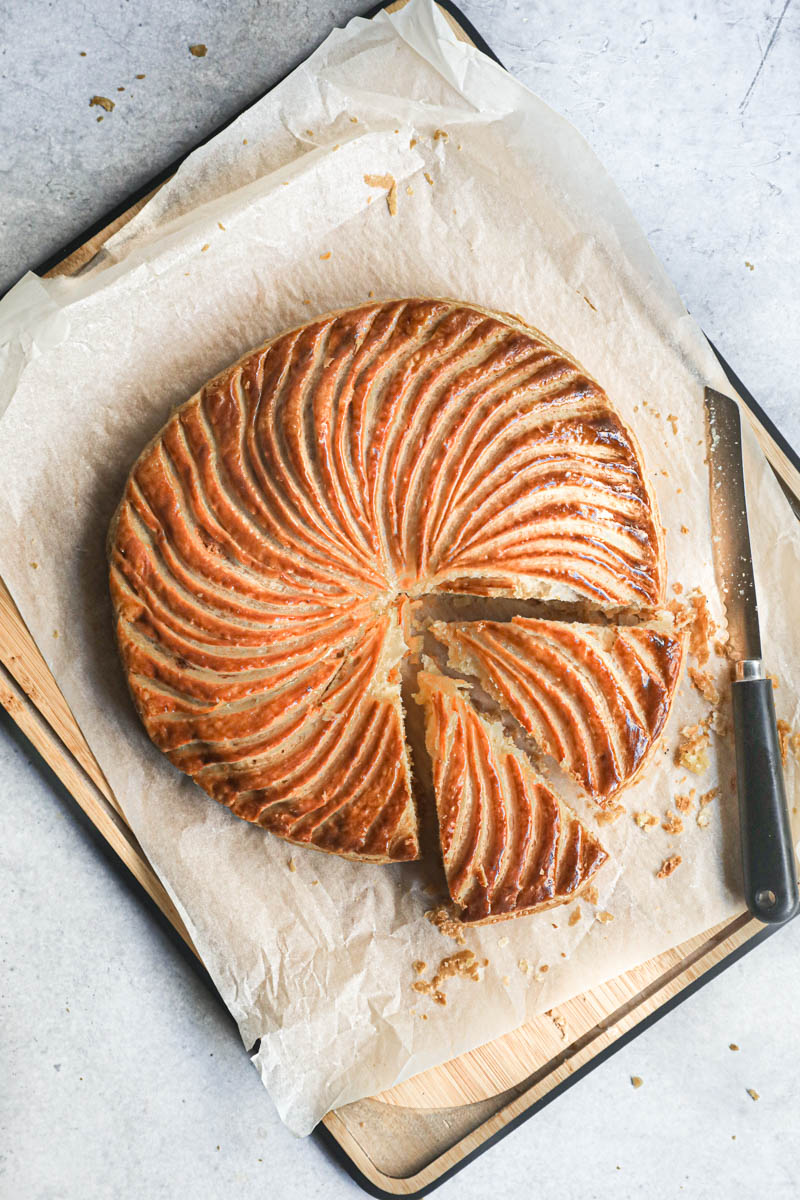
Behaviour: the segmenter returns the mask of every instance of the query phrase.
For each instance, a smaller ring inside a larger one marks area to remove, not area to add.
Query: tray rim
[[[779,926],[762,927],[670,997],[562,1081],[469,1149],[454,1163],[416,1189],[382,1187],[361,1168],[323,1118],[312,1134],[365,1193],[384,1199],[401,1195],[411,1200],[428,1195],[589,1074],[593,1070],[763,942],[779,931]],[[1,705],[0,720],[10,733],[34,758],[34,765],[46,778],[119,876],[123,877],[132,894],[148,907],[152,916],[215,996],[219,995],[205,966],[155,900],[87,814],[35,744]],[[296,68],[297,63],[281,76],[104,215],[31,270],[38,275],[51,273],[101,234],[134,209],[142,206],[194,151],[210,141],[277,86]],[[711,341],[707,339],[727,378],[756,421],[800,477],[800,457]],[[475,46],[505,70],[500,58],[453,0],[436,0],[437,5]],[[400,1186],[429,1173],[439,1159],[434,1157],[423,1169],[406,1176],[392,1177],[373,1167],[375,1177]],[[408,0],[383,0],[359,15],[368,20],[386,9],[401,8]],[[796,514],[800,518],[800,499],[770,463]],[[441,1155],[446,1156],[463,1142],[474,1138],[493,1117],[486,1119]],[[62,746],[67,757],[74,760],[70,750]],[[373,1165],[364,1151],[365,1162]],[[505,1105],[493,1115],[498,1117]]]

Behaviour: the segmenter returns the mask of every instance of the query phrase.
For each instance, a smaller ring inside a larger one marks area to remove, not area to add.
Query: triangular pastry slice
[[[540,747],[558,761],[565,771],[602,806],[639,774],[654,749],[668,717],[680,673],[684,639],[653,624],[615,627],[565,623],[517,616],[509,622],[480,621],[431,625],[432,633],[449,648],[448,661],[454,669],[477,678],[489,695],[515,718]]]
[[[494,724],[477,713],[455,680],[429,670],[418,674],[417,702],[424,706],[426,721],[426,746],[431,760],[441,847],[449,890],[465,922],[485,922],[536,912],[572,900],[588,885],[608,856],[598,840],[535,771],[527,759]]]

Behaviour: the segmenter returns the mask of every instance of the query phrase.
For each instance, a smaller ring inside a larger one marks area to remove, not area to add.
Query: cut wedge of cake
[[[683,638],[653,625],[610,627],[516,617],[507,622],[480,621],[457,623],[434,622],[430,631],[448,647],[448,663],[459,672],[476,677],[488,694],[524,728],[544,751],[556,759],[568,774],[602,806],[637,777],[652,754],[666,722],[678,682],[684,647]]]
[[[494,725],[476,712],[456,681],[435,672],[424,671],[419,674],[416,700],[425,708],[427,749],[431,760],[442,853],[449,891],[465,922],[484,922],[539,911],[574,899],[590,882],[608,855],[597,839],[539,776],[524,755]]]

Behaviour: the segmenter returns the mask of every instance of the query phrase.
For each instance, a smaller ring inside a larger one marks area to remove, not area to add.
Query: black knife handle
[[[745,897],[749,911],[764,923],[783,923],[795,915],[799,906],[796,863],[788,813],[773,698],[773,685],[770,679],[751,678],[733,681],[732,700],[736,752],[738,801],[740,816],[742,857]]]

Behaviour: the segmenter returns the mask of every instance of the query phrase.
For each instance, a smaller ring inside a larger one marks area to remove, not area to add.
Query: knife
[[[748,910],[761,921],[778,924],[796,915],[799,907],[797,871],[787,806],[771,679],[767,678],[762,660],[757,601],[750,544],[742,455],[741,419],[738,405],[731,398],[706,387],[705,401],[709,435],[710,499],[715,566],[727,613],[729,637],[728,652],[735,665],[732,699],[744,888]]]

